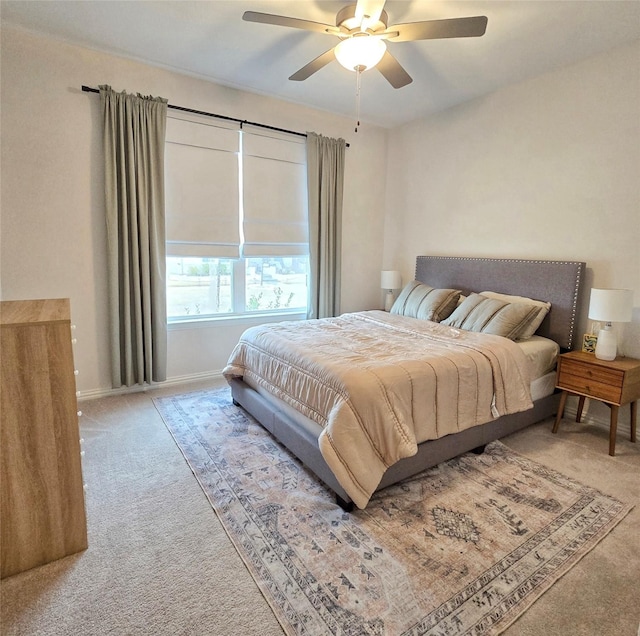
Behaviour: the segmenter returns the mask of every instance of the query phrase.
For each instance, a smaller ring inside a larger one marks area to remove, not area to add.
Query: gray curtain
[[[115,92],[108,85],[100,86],[104,126],[105,191],[108,246],[109,290],[112,370],[113,387],[166,380],[167,337],[165,271],[164,160],[167,100]]]
[[[321,318],[335,316],[340,313],[341,237],[345,153],[346,143],[343,139],[331,139],[312,132],[307,132],[307,159],[310,271],[309,292],[310,296],[308,318]]]

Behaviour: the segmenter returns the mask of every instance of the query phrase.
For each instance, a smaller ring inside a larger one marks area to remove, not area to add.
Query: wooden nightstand
[[[610,424],[609,455],[615,456],[616,431],[619,407],[630,402],[631,414],[630,425],[631,431],[630,440],[636,442],[637,399],[640,399],[640,360],[629,358],[617,358],[612,361],[598,360],[594,354],[577,351],[573,351],[559,356],[557,370],[556,387],[562,390],[558,412],[553,428],[553,433],[557,433],[560,421],[562,418],[567,396],[570,394],[579,396],[579,400],[576,421],[580,423],[585,397],[601,401],[611,407]]]

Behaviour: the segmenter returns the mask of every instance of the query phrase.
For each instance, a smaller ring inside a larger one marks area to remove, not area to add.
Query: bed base
[[[515,432],[532,424],[554,416],[557,412],[560,393],[555,393],[534,402],[533,408],[523,412],[503,416],[488,423],[418,445],[418,451],[414,456],[402,459],[390,467],[383,476],[377,490],[390,486],[440,463],[470,451],[478,451],[490,442]],[[336,496],[336,503],[349,512],[353,509],[353,502],[337,480],[320,453],[318,442],[320,426],[310,421],[304,428],[285,412],[240,379],[235,378],[230,380],[233,400],[251,415],[281,443],[305,464]]]

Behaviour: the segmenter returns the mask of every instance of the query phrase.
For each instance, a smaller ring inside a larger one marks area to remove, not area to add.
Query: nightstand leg
[[[558,430],[560,421],[563,415],[567,397],[568,394],[567,391],[562,391],[559,404],[556,419],[552,431],[555,434]]]
[[[631,410],[630,427],[631,433],[630,438],[631,442],[636,442],[636,435],[637,413],[637,401],[633,401],[631,404]]]
[[[585,396],[580,396],[579,399],[577,411],[576,416],[576,422],[580,423],[582,418],[582,416],[585,400]]]
[[[609,456],[615,456],[616,433],[617,429],[618,411],[619,407],[615,405],[611,405],[610,433],[609,444]]]

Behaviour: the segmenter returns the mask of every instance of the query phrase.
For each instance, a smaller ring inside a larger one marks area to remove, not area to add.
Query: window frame
[[[244,183],[243,160],[243,131],[241,127],[236,131],[239,137],[238,142],[238,186],[239,190],[238,217],[240,237],[239,254],[238,258],[227,256],[212,257],[231,261],[232,265],[231,280],[231,301],[232,311],[224,313],[169,315],[168,305],[166,318],[168,326],[184,328],[188,325],[205,325],[209,323],[231,322],[240,323],[246,320],[250,322],[273,318],[282,317],[293,319],[303,319],[307,317],[309,302],[308,294],[305,307],[289,308],[282,307],[271,309],[248,310],[246,294],[247,277],[247,263],[249,259],[258,258],[291,258],[292,254],[273,255],[269,256],[243,255],[244,236],[243,231],[244,216],[243,211]],[[194,124],[211,125],[195,118],[174,117],[176,119]],[[309,288],[309,276],[310,272],[309,253],[307,249],[307,255],[297,253],[296,257],[307,257],[307,295]],[[191,258],[213,258],[205,253],[201,254],[194,253]],[[169,294],[169,277],[167,276],[165,286]],[[274,138],[285,141],[288,139],[274,134]],[[168,255],[164,263],[174,255]]]

